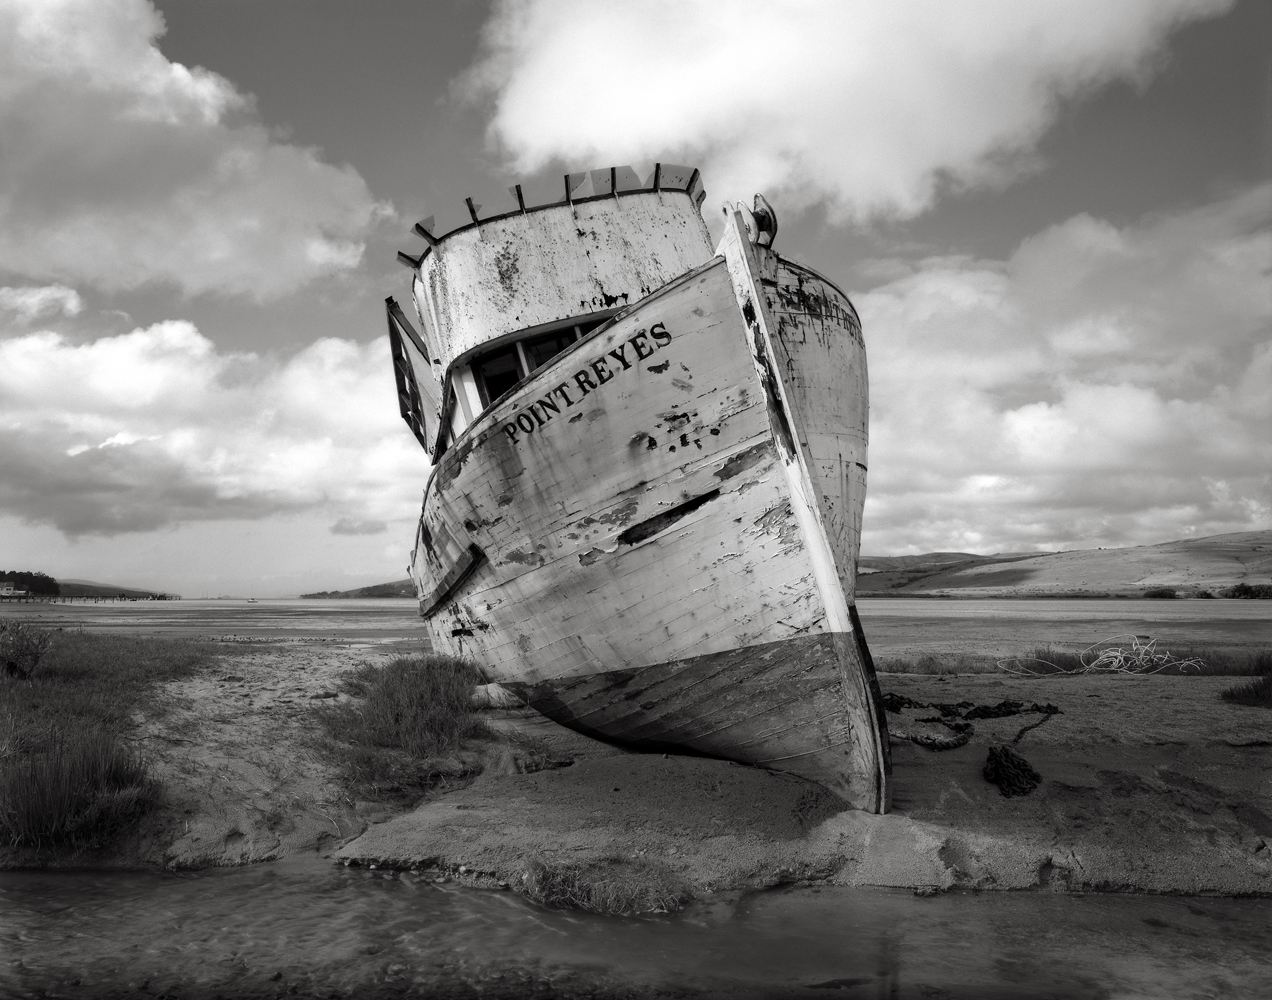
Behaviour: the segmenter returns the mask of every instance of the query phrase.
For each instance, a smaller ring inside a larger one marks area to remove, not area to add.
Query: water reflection
[[[1009,893],[951,894],[922,900],[895,890],[806,889],[711,899],[672,917],[625,920],[543,910],[508,892],[477,892],[415,876],[336,868],[311,860],[179,876],[96,873],[0,872],[0,996],[80,998],[147,994],[197,998],[216,996],[645,996],[667,989],[686,996],[987,997],[1264,997],[1272,976],[1272,901]]]

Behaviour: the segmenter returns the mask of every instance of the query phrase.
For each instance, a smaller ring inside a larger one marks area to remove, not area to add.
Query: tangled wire
[[[1103,639],[1077,654],[1080,667],[1064,666],[1040,657],[1013,657],[997,661],[998,668],[1018,676],[1045,676],[1055,673],[1070,675],[1091,674],[1156,674],[1167,668],[1175,668],[1181,670],[1200,670],[1205,664],[1197,657],[1179,658],[1167,651],[1157,651],[1157,639],[1130,634],[1124,634]],[[1130,646],[1105,646],[1105,644],[1129,637],[1132,641]],[[1052,669],[1041,669],[1030,664],[1044,665]]]

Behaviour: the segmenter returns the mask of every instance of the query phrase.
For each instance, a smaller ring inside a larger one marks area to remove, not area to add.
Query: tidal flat
[[[516,900],[515,919],[538,912],[547,922],[615,919],[534,907],[555,886],[620,879],[659,884],[680,914],[636,919],[710,925],[732,935],[738,915],[777,905],[750,901],[793,897],[811,912],[834,898],[844,913],[873,905],[882,913],[947,899],[946,934],[985,897],[1039,899],[1031,913],[1051,912],[1043,898],[1115,898],[1145,910],[1129,946],[1146,961],[1172,923],[1157,895],[1193,898],[1199,907],[1233,906],[1243,919],[1266,919],[1272,887],[1272,712],[1223,702],[1218,695],[1238,678],[1218,676],[1008,676],[1001,674],[880,674],[882,689],[898,698],[888,724],[897,731],[936,730],[931,711],[905,704],[1035,702],[1060,709],[1012,744],[1042,778],[1030,794],[1006,798],[982,776],[988,746],[1008,743],[1038,715],[976,719],[973,737],[956,749],[936,753],[904,740],[892,742],[894,801],[885,817],[842,811],[829,795],[799,779],[716,760],[629,752],[579,736],[523,709],[487,709],[492,736],[454,754],[430,789],[416,796],[363,796],[342,777],[317,713],[357,698],[342,689],[342,677],[412,649],[413,604],[377,602],[178,602],[168,607],[120,606],[25,606],[23,618],[91,631],[218,639],[226,654],[204,671],[165,682],[133,720],[132,736],[164,792],[159,806],[112,848],[66,853],[6,851],[0,888],[57,894],[77,885],[127,885],[132,892],[174,893],[167,880],[223,869],[278,872],[327,887],[335,871],[362,886],[415,886],[414,893],[475,889],[474,899]],[[881,663],[940,652],[939,632],[951,635],[951,655],[1005,655],[1048,642],[1075,648],[1127,626],[1162,641],[1250,650],[1267,647],[1272,614],[1265,602],[923,601],[862,601],[864,628]],[[1206,995],[1206,958],[1197,957],[1188,991],[1119,992],[1085,979],[1047,996]],[[433,955],[429,981],[474,984],[476,973],[516,977],[512,964],[474,957],[447,972]],[[1228,995],[1243,995],[1267,963],[1266,949],[1241,944],[1226,966],[1246,970],[1229,983]],[[845,995],[883,983],[878,970],[805,982],[788,967],[777,978],[795,990],[830,982]],[[17,967],[37,971],[36,938],[15,934]],[[178,940],[199,921],[185,912],[178,893],[168,905]],[[953,972],[905,978],[902,997],[938,980],[947,989]],[[283,980],[261,979],[260,989],[301,982],[301,973],[278,957]],[[580,991],[619,996],[617,983],[582,977]],[[979,971],[961,995],[997,995]],[[558,969],[540,977],[558,984],[543,995],[570,995]],[[189,939],[188,956],[216,950],[213,942]],[[146,963],[120,963],[115,985]],[[883,960],[862,944],[861,968]],[[386,991],[399,980],[375,966]]]

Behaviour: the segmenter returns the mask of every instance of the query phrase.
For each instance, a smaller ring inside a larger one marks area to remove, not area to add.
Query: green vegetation
[[[328,732],[339,742],[335,752],[347,780],[369,797],[393,800],[415,798],[439,784],[466,777],[480,771],[480,764],[463,756],[464,742],[489,736],[489,729],[472,708],[473,687],[482,682],[473,665],[453,657],[431,656],[399,657],[382,666],[363,664],[344,678],[341,688],[359,702],[315,709]]]
[[[101,584],[61,582],[60,591],[62,597],[80,597],[116,599],[165,600],[175,596],[152,591],[130,588],[109,584]]]
[[[1256,707],[1272,708],[1272,672],[1268,672],[1252,682],[1233,686],[1220,693],[1222,699],[1234,704]]]
[[[31,594],[45,596],[58,596],[61,592],[58,582],[54,579],[41,572],[17,571],[4,570],[0,572],[0,583],[6,582],[13,583],[18,589],[24,589]]]
[[[156,683],[190,675],[210,664],[219,652],[205,644],[181,640],[161,640],[59,631],[51,633],[26,623],[8,622],[3,635],[25,634],[28,641],[48,646],[25,673],[7,672],[0,676],[0,835],[16,846],[101,846],[154,805],[158,792],[147,774],[145,760],[131,748],[128,738],[134,713],[147,702]]]
[[[32,675],[54,637],[51,632],[20,621],[0,622],[0,666],[6,676],[26,680]]]
[[[1158,587],[1145,590],[1143,597],[1150,599],[1176,599],[1178,595],[1177,591],[1173,588],[1167,587]]]
[[[683,884],[668,867],[641,860],[614,857],[579,863],[553,864],[535,863],[527,874],[524,891],[529,898],[546,906],[577,909],[603,914],[618,915],[673,911],[680,908],[689,897]]]
[[[1272,584],[1260,584],[1252,585],[1244,583],[1240,583],[1221,592],[1221,597],[1240,599],[1272,599]]]

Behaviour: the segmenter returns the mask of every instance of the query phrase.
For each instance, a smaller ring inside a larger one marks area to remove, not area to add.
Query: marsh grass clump
[[[643,913],[675,911],[690,898],[686,887],[669,868],[645,860],[609,857],[577,863],[534,863],[526,874],[523,891],[528,898],[548,907],[577,909],[600,914],[629,916]]]
[[[472,692],[481,679],[473,665],[452,656],[397,657],[384,665],[363,664],[342,680],[341,689],[359,701],[316,709],[327,731],[342,745],[336,750],[347,779],[378,797],[396,798],[416,794],[446,780],[461,778],[473,772],[474,766],[459,758],[464,741],[490,736],[488,727],[472,708]]]
[[[130,747],[127,737],[135,714],[146,705],[158,683],[191,675],[215,662],[219,652],[207,644],[188,641],[111,636],[73,631],[51,631],[27,627],[43,633],[41,654],[28,672],[0,672],[0,837],[17,846],[103,846],[123,828],[152,807],[158,799],[157,786],[148,778],[146,761]]]
[[[1253,681],[1231,687],[1221,693],[1221,698],[1230,703],[1254,707],[1272,708],[1272,675],[1265,675]]]
[[[118,733],[98,728],[74,731],[50,729],[42,733],[25,732],[12,734],[0,750],[0,834],[14,846],[61,846],[100,847],[153,807],[158,799],[158,785],[149,778],[145,762],[130,749]]]
[[[450,656],[396,657],[383,667],[364,663],[342,682],[345,691],[363,699],[360,705],[338,714],[349,724],[345,734],[352,741],[365,745],[397,748],[415,756],[422,757],[457,749],[463,740],[486,734],[486,726],[471,709],[473,687],[482,682],[473,665]]]
[[[1201,662],[1200,674],[1212,676],[1255,676],[1272,674],[1272,649],[1256,650],[1213,650],[1203,649],[1183,649],[1181,653],[1195,658]]]
[[[7,676],[25,680],[31,677],[53,639],[53,633],[24,621],[0,622],[0,667]]]

